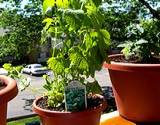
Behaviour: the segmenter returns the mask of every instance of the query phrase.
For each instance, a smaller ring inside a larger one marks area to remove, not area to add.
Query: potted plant
[[[21,66],[11,66],[13,65],[9,63],[5,63],[3,66],[3,67],[6,71],[8,76],[0,75],[0,124],[2,125],[6,125],[7,111],[7,103],[12,99],[18,94],[18,87],[19,89],[19,90],[23,90],[30,84],[30,80],[25,77],[21,74],[20,73],[23,67]],[[17,88],[16,79],[19,79],[19,85]]]
[[[159,85],[160,77],[160,72],[159,43],[157,42],[152,42],[141,39],[139,40],[133,41],[120,45],[120,47],[124,47],[122,50],[122,54],[113,55],[109,56],[109,58],[111,62],[109,63],[105,63],[104,66],[108,69],[112,83],[115,97],[118,109],[120,113],[120,115],[130,120],[138,122],[160,122],[160,118],[159,113],[160,111],[158,107],[160,104],[160,83]]]
[[[40,116],[43,125],[81,125],[85,124],[92,125],[99,125],[101,113],[105,108],[106,104],[103,97],[96,94],[101,92],[101,88],[95,78],[95,71],[100,70],[107,56],[107,52],[109,47],[110,37],[109,33],[105,29],[101,28],[104,20],[103,12],[100,7],[102,3],[101,1],[89,0],[90,1],[84,0],[85,1],[73,0],[74,1],[66,0],[44,0],[43,5],[43,9],[46,18],[44,20],[45,26],[43,32],[43,41],[45,37],[51,38],[53,48],[53,52],[52,57],[48,60],[48,64],[49,68],[53,71],[54,75],[54,79],[50,79],[48,76],[44,76],[46,83],[43,87],[47,90],[44,96],[39,98],[34,101],[33,106],[34,111]],[[92,82],[86,79],[92,76]]]
[[[18,91],[16,83],[16,81],[12,79],[11,78],[6,76],[0,75],[0,124],[2,125],[6,125],[7,111],[7,103],[17,95]]]

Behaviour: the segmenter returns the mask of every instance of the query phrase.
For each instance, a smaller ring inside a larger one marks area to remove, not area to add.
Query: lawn
[[[18,120],[6,123],[8,124],[6,125],[25,125],[25,123],[26,123],[30,122],[28,123],[35,121],[39,121],[39,117],[35,116],[37,117],[25,118],[27,119]]]

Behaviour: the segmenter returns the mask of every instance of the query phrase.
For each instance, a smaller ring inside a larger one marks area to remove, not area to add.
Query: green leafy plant
[[[135,38],[123,44],[120,44],[118,47],[124,48],[122,49],[122,53],[124,54],[126,60],[128,61],[132,61],[140,63],[159,63],[160,46],[159,37],[159,32],[157,28],[158,24],[158,20],[157,22],[147,21],[149,22],[141,22],[141,25],[138,26],[138,23],[135,27],[135,25],[132,27],[131,25],[130,28],[129,37],[133,37]],[[152,31],[148,31],[152,28],[153,31],[156,31],[153,33],[150,32]]]
[[[8,76],[14,79],[17,79],[19,83],[19,85],[18,83],[20,91],[22,91],[26,89],[30,84],[30,80],[31,82],[30,78],[27,78],[21,74],[21,70],[23,69],[23,66],[11,66],[13,65],[9,63],[5,63],[3,66],[4,69],[8,71]]]
[[[65,86],[67,86],[70,81],[76,80],[87,86],[87,92],[97,93],[101,91],[98,83],[95,78],[95,71],[101,69],[103,62],[107,59],[107,55],[110,43],[110,36],[107,30],[103,29],[104,17],[103,11],[102,11],[100,6],[102,3],[102,1],[90,0],[44,0],[43,5],[43,13],[45,14],[45,18],[43,22],[45,26],[42,33],[46,34],[41,36],[46,37],[51,37],[53,46],[53,50],[52,57],[48,61],[48,65],[50,69],[54,72],[54,78],[55,79],[51,80],[45,75],[46,83],[44,86],[47,90],[46,94],[48,98],[48,106],[55,107],[59,106],[64,100],[64,90]],[[91,77],[95,80],[91,83],[86,79]]]
[[[149,46],[148,41],[147,41],[143,39],[133,42],[130,42],[132,41],[119,45],[119,47],[125,47],[122,49],[122,53],[126,56],[124,57],[128,60],[132,60],[137,59],[135,60],[139,62],[142,61],[147,61],[152,56],[150,50],[149,51]]]

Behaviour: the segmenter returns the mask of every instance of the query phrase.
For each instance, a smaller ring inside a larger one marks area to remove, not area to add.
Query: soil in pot
[[[6,87],[4,86],[0,86],[0,90],[4,89]]]
[[[40,100],[38,101],[37,106],[43,109],[51,110],[52,111],[56,111],[65,112],[65,104],[63,103],[58,107],[48,107],[47,102],[47,97],[46,96],[44,97]],[[104,101],[103,98],[99,98],[99,97],[95,95],[89,94],[87,97],[87,109],[91,109],[100,105]]]
[[[130,60],[125,59],[125,57],[123,56],[115,56],[117,57],[112,56],[111,58],[110,56],[110,60],[115,62],[128,63],[135,63],[148,64],[160,64],[160,57],[154,57],[154,56],[150,58],[150,60],[143,61],[139,61],[139,59],[137,58],[133,58],[135,57],[128,59]]]
[[[0,81],[0,90],[1,90],[6,87],[2,81]]]

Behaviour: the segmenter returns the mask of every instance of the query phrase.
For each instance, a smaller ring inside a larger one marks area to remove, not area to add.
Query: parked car
[[[8,71],[3,68],[0,68],[0,75],[8,75]]]
[[[44,67],[40,64],[29,64],[31,65],[27,65],[23,68],[22,73],[26,73],[32,75],[40,75],[47,74],[48,73],[48,69]]]

